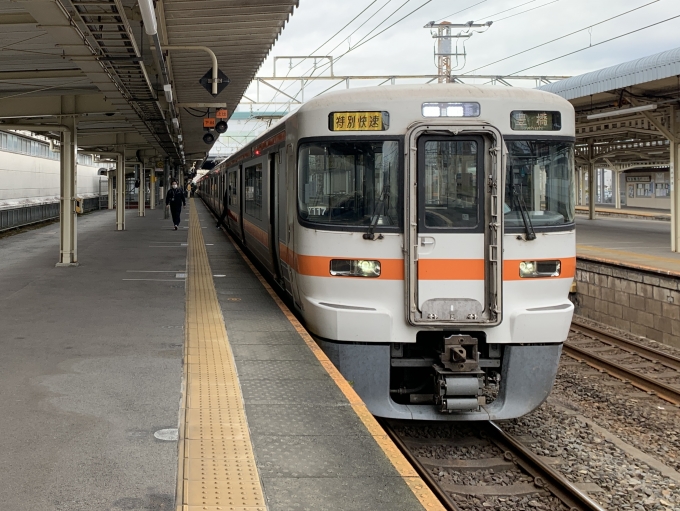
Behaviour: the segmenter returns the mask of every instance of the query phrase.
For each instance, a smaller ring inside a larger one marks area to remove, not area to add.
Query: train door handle
[[[419,244],[420,246],[418,252],[419,255],[426,255],[430,254],[434,251],[435,245],[435,238],[427,236],[425,237],[419,237]]]

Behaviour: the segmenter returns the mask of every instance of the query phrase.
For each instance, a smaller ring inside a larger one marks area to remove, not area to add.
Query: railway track
[[[571,338],[565,343],[563,351],[572,358],[579,360],[620,379],[627,381],[639,389],[656,394],[659,397],[676,405],[680,405],[680,358],[637,342],[629,340],[606,331],[579,323],[572,323],[571,331],[580,337],[576,339]]]
[[[465,494],[468,490],[471,495],[496,497],[507,495],[538,493],[555,496],[569,511],[605,511],[603,508],[579,489],[528,447],[511,435],[503,431],[498,425],[491,421],[476,423],[479,427],[479,434],[476,438],[452,440],[440,438],[415,438],[402,436],[392,427],[392,421],[382,420],[381,424],[415,469],[449,511],[460,511],[459,505],[451,498],[450,493]],[[476,486],[446,485],[437,481],[436,472],[445,469],[464,472],[488,469],[501,474],[504,470],[519,469],[529,476],[531,483],[519,483],[509,486],[492,485]],[[476,443],[486,442],[492,444],[503,456],[477,459],[435,459],[418,455],[417,451],[423,447],[437,447],[449,445],[470,445]]]

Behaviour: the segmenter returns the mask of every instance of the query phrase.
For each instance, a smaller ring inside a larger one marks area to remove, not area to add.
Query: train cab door
[[[297,223],[297,198],[296,194],[297,186],[297,165],[296,148],[291,144],[287,144],[286,149],[286,157],[287,161],[286,168],[287,198],[286,205],[286,221],[287,227],[285,235],[287,248],[285,260],[287,261],[287,265],[290,281],[285,283],[290,286],[290,290],[295,304],[297,308],[302,309],[302,305],[298,288],[297,271],[297,258],[295,240],[295,230]]]
[[[269,191],[268,195],[269,205],[268,239],[272,264],[272,272],[277,282],[281,282],[281,274],[278,238],[279,222],[278,223],[279,210],[278,206],[279,196],[278,191],[280,163],[278,152],[271,152],[268,157],[269,173]]]
[[[502,140],[499,134],[471,130],[434,129],[427,127],[410,133],[411,157],[408,164],[409,195],[407,211],[409,247],[407,269],[409,305],[409,322],[415,325],[454,327],[477,324],[494,325],[501,321],[501,293],[502,275],[499,260],[501,252],[502,220],[499,216],[499,193],[502,183]]]

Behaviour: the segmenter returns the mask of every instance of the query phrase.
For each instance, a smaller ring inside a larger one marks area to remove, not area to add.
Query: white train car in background
[[[394,418],[440,420],[503,419],[522,416],[541,404],[550,393],[573,313],[568,295],[575,271],[574,194],[574,112],[571,104],[555,95],[535,90],[450,84],[353,89],[314,98],[203,177],[198,187],[204,200],[218,215],[227,194],[228,228],[284,289],[317,341],[375,415]]]
[[[60,193],[60,173],[59,152],[51,150],[48,142],[23,134],[8,131],[0,133],[0,209],[14,208],[59,202]],[[92,155],[78,154],[77,170],[77,195],[84,199],[100,196],[100,190],[103,195],[108,194],[107,176],[99,173],[99,167],[95,163]]]

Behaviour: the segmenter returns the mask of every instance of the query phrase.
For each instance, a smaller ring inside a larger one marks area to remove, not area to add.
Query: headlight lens
[[[355,260],[335,259],[330,261],[330,274],[334,276],[365,277],[379,277],[381,272],[381,266],[379,261],[373,260]]]
[[[558,260],[550,260],[546,261],[524,261],[519,264],[519,273],[521,278],[555,277],[559,276],[561,271],[561,262]]]

